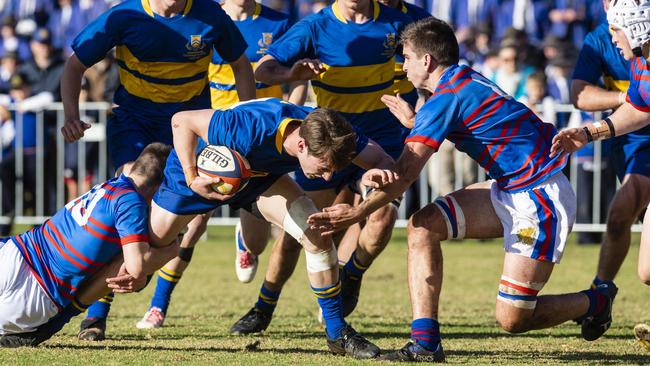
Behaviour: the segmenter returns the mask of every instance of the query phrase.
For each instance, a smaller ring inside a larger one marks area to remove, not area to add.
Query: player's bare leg
[[[291,236],[283,232],[275,241],[269,260],[267,271],[256,303],[246,314],[236,321],[230,329],[230,333],[237,335],[256,334],[265,331],[272,319],[273,314],[281,293],[283,286],[293,273],[299,259],[302,246]],[[304,192],[309,196],[318,208],[328,206],[335,199],[336,195],[333,190],[321,190],[323,191]]]
[[[302,245],[305,250],[307,269],[310,283],[322,310],[330,351],[337,354],[346,354],[358,358],[373,358],[379,354],[379,349],[353,330],[343,319],[342,310],[338,264],[336,250],[330,237],[322,237],[319,231],[311,229],[306,222],[307,217],[318,210],[313,202],[292,179],[284,175],[260,197],[257,202],[258,207],[263,216],[270,222],[281,227]]]
[[[601,281],[610,281],[614,279],[620,268],[628,252],[630,244],[631,226],[638,218],[641,213],[647,206],[650,201],[650,178],[637,174],[628,174],[625,177],[621,186],[615,195],[610,206],[607,219],[607,231],[601,247],[598,266],[597,277],[593,283],[597,285]]]
[[[256,217],[245,210],[240,210],[240,221],[236,228],[235,233],[236,252],[235,267],[237,276],[240,282],[246,283],[250,282],[254,279],[258,265],[258,257],[265,249],[271,233],[271,225],[265,220]]]
[[[638,265],[638,275],[641,281],[642,282],[650,286],[650,214],[648,210],[646,210],[641,237]],[[641,323],[636,325],[634,329],[634,336],[646,350],[650,351],[650,325]]]
[[[136,323],[136,327],[140,329],[147,329],[158,328],[163,325],[173,290],[180,280],[186,268],[188,267],[192,257],[195,246],[207,228],[207,224],[212,212],[197,215],[188,223],[186,232],[183,236],[176,256],[160,268],[154,294],[151,301],[150,307],[141,320]]]

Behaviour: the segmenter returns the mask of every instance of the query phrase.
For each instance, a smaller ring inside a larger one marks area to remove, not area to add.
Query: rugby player
[[[308,214],[318,212],[313,202],[287,174],[301,168],[306,177],[330,180],[336,171],[344,168],[351,162],[366,169],[376,166],[388,167],[394,162],[377,144],[356,131],[342,116],[331,110],[297,106],[279,99],[272,98],[242,102],[226,110],[185,111],[176,114],[172,120],[175,150],[170,154],[165,171],[165,179],[153,200],[151,216],[152,232],[164,241],[173,239],[184,226],[195,216],[227,204],[234,209],[243,209],[282,228],[305,248],[308,276],[323,314],[328,346],[334,354],[346,354],[360,358],[372,358],[378,355],[379,349],[356,332],[343,318],[336,250],[330,238],[308,228],[306,221]],[[216,193],[210,186],[220,180],[198,176],[196,166],[197,149],[201,149],[206,143],[226,146],[242,154],[249,162],[254,175],[242,191],[229,196]]]
[[[339,204],[309,218],[312,228],[323,230],[324,236],[360,220],[371,212],[397,197],[417,178],[430,157],[436,152],[443,139],[447,138],[484,168],[492,180],[471,185],[434,201],[411,216],[408,226],[408,270],[413,318],[410,341],[400,350],[383,355],[383,359],[405,361],[444,361],[444,357],[438,320],[438,305],[442,282],[442,256],[440,241],[448,239],[504,237],[505,259],[497,294],[496,319],[502,328],[512,334],[550,327],[583,316],[610,317],[612,294],[609,287],[591,289],[578,293],[537,296],[548,280],[555,264],[560,261],[567,238],[575,219],[576,198],[568,180],[561,171],[567,160],[566,156],[549,157],[552,136],[556,134],[554,126],[540,121],[535,114],[471,68],[458,65],[459,49],[453,30],[444,22],[434,18],[428,18],[409,25],[401,36],[405,60],[404,69],[414,86],[431,92],[432,96],[417,113],[394,96],[385,96],[383,100],[405,124],[414,120],[414,127],[406,141],[404,151],[391,171],[370,170],[363,176],[366,183],[378,177],[376,189],[357,207]],[[385,174],[394,174],[399,178],[387,185],[382,184]]]
[[[591,141],[625,135],[650,125],[650,73],[648,65],[650,61],[650,1],[629,1],[615,0],[610,2],[607,18],[613,41],[625,59],[631,62],[629,76],[630,84],[627,90],[626,101],[611,115],[603,120],[578,128],[565,129],[553,138],[552,155],[577,151]],[[641,238],[638,267],[638,276],[643,283],[650,285],[650,221],[646,210]],[[634,328],[635,336],[650,351],[650,326],[640,323]],[[586,323],[590,328],[602,329],[603,334],[609,327],[610,323],[602,323],[596,319],[583,323],[583,331]],[[639,148],[634,139],[630,139],[629,145],[623,147],[632,151]],[[631,158],[643,161],[645,152],[638,150]],[[623,260],[626,250],[612,255],[620,255],[620,261]]]
[[[74,40],[71,46],[74,52],[67,61],[61,83],[65,119],[62,132],[67,142],[78,140],[90,125],[80,120],[78,101],[82,76],[86,69],[99,61],[115,46],[121,86],[115,92],[113,114],[107,124],[107,138],[110,157],[118,172],[125,163],[134,160],[146,145],[153,142],[172,143],[171,118],[177,111],[208,108],[210,104],[208,81],[208,69],[213,51],[230,63],[237,83],[237,91],[241,100],[251,99],[255,97],[253,72],[245,53],[247,45],[237,28],[217,3],[209,0],[143,0],[124,2],[108,10],[84,28]],[[113,296],[111,293],[90,307],[86,319],[81,326],[79,338],[86,340],[101,340],[105,338],[106,321]],[[198,217],[188,228],[188,232],[184,235],[182,248],[191,248],[205,230],[208,214]],[[179,256],[188,257],[187,249],[180,249]]]
[[[70,202],[42,225],[27,232],[0,241],[0,262],[3,269],[0,273],[0,336],[0,347],[9,347],[38,344],[54,334],[37,329],[59,315],[69,318],[84,311],[89,304],[110,291],[105,282],[106,277],[114,277],[122,266],[121,275],[129,275],[137,283],[162,265],[161,258],[170,258],[178,248],[171,250],[154,248],[162,243],[149,239],[148,206],[155,192],[162,182],[165,162],[171,148],[161,143],[154,143],[145,148],[128,172],[97,185],[88,192]],[[105,291],[97,296],[89,286],[89,282],[93,282]]]

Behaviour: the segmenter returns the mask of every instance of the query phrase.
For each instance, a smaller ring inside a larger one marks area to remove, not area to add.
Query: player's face
[[[405,72],[406,70],[408,80],[417,88],[421,88],[427,79],[429,75],[428,70],[425,64],[425,56],[419,57],[414,51],[408,43],[406,43],[403,48],[404,63],[403,68]]]
[[[304,174],[308,179],[322,178],[327,181],[331,179],[334,172],[333,168],[329,162],[321,158],[308,154],[298,156],[299,161]]]
[[[612,36],[612,41],[620,51],[623,57],[627,60],[631,60],[634,56],[633,52],[624,31],[620,28],[610,25],[610,32]]]

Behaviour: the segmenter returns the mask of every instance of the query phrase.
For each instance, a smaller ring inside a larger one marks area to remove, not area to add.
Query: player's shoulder
[[[259,3],[260,9],[260,17],[268,20],[280,22],[289,20],[289,15],[285,13],[276,10],[264,5],[260,4]]]
[[[398,25],[404,25],[412,22],[413,20],[410,16],[404,13],[401,9],[397,9],[389,7],[377,2],[373,3],[379,6],[379,13],[377,17],[377,21],[382,22],[391,23],[395,23]]]
[[[112,178],[104,183],[102,187],[106,190],[105,198],[117,205],[125,203],[146,203],[143,197],[138,193],[132,180],[122,173],[119,177]]]
[[[220,23],[226,18],[230,19],[223,9],[220,3],[216,1],[212,0],[187,0],[192,4],[189,4],[190,8],[188,12],[188,15],[199,20],[212,25]]]
[[[607,23],[602,23],[587,34],[584,41],[584,44],[595,48],[599,48],[608,43],[611,43],[611,35],[609,31],[609,27]]]
[[[431,17],[431,14],[425,10],[425,9],[413,4],[406,2],[404,2],[404,6],[406,9],[406,13],[413,21],[417,21],[426,18]]]

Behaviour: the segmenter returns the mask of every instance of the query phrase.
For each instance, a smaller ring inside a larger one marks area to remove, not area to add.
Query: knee
[[[407,227],[407,233],[409,248],[412,246],[418,246],[430,244],[432,242],[438,242],[441,240],[446,239],[446,225],[442,216],[436,208],[429,205],[413,214],[409,219]],[[427,238],[432,235],[438,240],[428,240]]]
[[[390,205],[385,206],[372,214],[367,218],[366,223],[367,226],[371,226],[380,230],[387,231],[391,231],[395,222],[397,218],[397,211],[393,205],[389,204]]]
[[[520,316],[515,315],[511,314],[507,314],[504,312],[500,312],[498,309],[496,315],[496,320],[500,327],[505,331],[512,334],[516,334],[523,333],[529,330],[529,323],[527,319]]]
[[[650,286],[650,265],[646,265],[642,266],[639,266],[638,273],[639,278],[641,282],[648,286]]]
[[[275,245],[277,246],[282,253],[294,253],[302,251],[302,246],[295,239],[289,235],[284,233]]]

